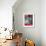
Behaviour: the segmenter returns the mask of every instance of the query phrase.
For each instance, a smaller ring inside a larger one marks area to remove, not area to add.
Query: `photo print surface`
[[[33,27],[34,25],[34,18],[33,14],[25,14],[24,17],[24,26],[27,27]]]

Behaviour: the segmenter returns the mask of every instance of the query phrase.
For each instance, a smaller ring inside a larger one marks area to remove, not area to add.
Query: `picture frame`
[[[23,16],[23,26],[26,27],[34,27],[34,13],[24,13]]]

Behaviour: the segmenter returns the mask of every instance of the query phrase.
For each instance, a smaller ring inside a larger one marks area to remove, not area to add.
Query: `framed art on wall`
[[[23,26],[26,27],[34,27],[34,14],[30,13],[25,13],[23,16]]]

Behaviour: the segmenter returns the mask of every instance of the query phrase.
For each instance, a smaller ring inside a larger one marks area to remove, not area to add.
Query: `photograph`
[[[29,15],[29,13],[27,14],[22,15],[24,16],[23,19],[24,19],[23,23],[24,27],[33,27],[34,25],[34,15],[30,13]]]

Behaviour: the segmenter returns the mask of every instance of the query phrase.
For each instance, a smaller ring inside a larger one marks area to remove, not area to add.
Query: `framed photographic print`
[[[34,14],[32,13],[25,13],[23,16],[23,26],[26,27],[34,27]]]

